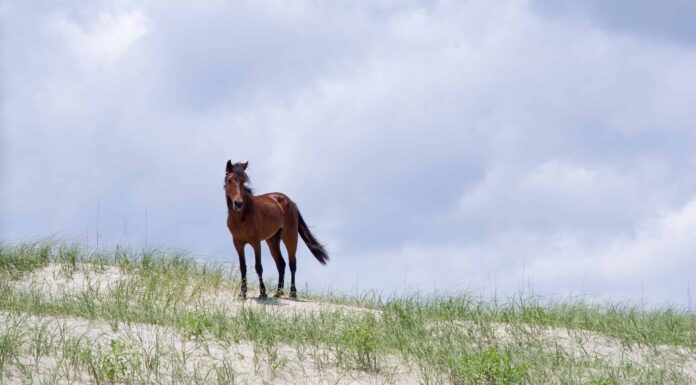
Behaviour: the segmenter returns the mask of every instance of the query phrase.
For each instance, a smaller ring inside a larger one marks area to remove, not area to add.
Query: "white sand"
[[[13,283],[16,290],[38,292],[42,295],[49,298],[56,298],[69,295],[75,295],[88,290],[93,290],[101,292],[107,291],[113,288],[117,282],[129,278],[114,266],[105,266],[104,269],[95,269],[95,266],[84,264],[79,264],[73,269],[69,269],[65,266],[58,264],[50,264],[45,267],[32,272],[22,279]]]
[[[545,350],[550,352],[559,351],[567,354],[576,359],[602,360],[613,365],[617,365],[628,362],[641,366],[650,367],[681,367],[684,375],[696,381],[696,354],[685,347],[665,345],[647,345],[635,343],[625,344],[620,339],[607,336],[593,331],[525,324],[490,323],[490,328],[494,339],[501,342],[524,344],[528,342],[530,346],[534,346],[541,342]],[[460,321],[454,321],[463,328],[479,335],[483,334],[480,328],[472,322]],[[432,325],[435,332],[437,325]]]
[[[272,350],[265,350],[264,346],[250,342],[230,343],[212,340],[189,340],[171,328],[142,324],[109,323],[72,317],[41,317],[16,314],[0,313],[0,325],[4,328],[20,328],[28,340],[40,335],[57,346],[62,346],[64,341],[70,338],[81,340],[80,346],[88,347],[94,352],[100,351],[108,353],[110,341],[118,340],[127,344],[129,351],[139,358],[140,368],[134,377],[138,380],[145,380],[145,363],[157,357],[160,361],[157,367],[149,373],[152,378],[167,381],[176,369],[184,369],[188,376],[207,376],[206,382],[214,383],[217,378],[216,369],[228,365],[233,368],[237,383],[252,384],[419,384],[418,375],[393,358],[382,361],[379,374],[336,367],[331,353],[327,350],[308,346],[294,347],[287,345],[276,345]],[[24,351],[6,368],[4,384],[23,384],[29,373],[34,382],[48,382],[53,378],[76,384],[91,383],[89,371],[72,366],[60,350],[38,358],[30,351]]]
[[[216,293],[207,293],[203,295],[196,301],[191,304],[192,308],[199,307],[209,309],[216,309],[221,310],[226,313],[233,314],[244,308],[267,311],[277,315],[285,316],[302,315],[306,315],[311,313],[328,312],[337,312],[356,315],[371,314],[379,316],[380,312],[377,310],[354,306],[309,301],[304,299],[291,299],[286,297],[278,298],[259,299],[254,297],[250,297],[246,299],[241,299],[236,297],[235,292],[222,290]]]
[[[160,362],[148,371],[141,368],[136,376],[148,373],[161,381],[178,368],[185,370],[185,376],[204,376],[206,382],[215,382],[216,370],[226,365],[233,370],[237,383],[262,384],[418,384],[420,376],[398,359],[391,357],[382,358],[379,374],[336,367],[334,354],[320,347],[279,345],[267,350],[262,345],[249,342],[230,343],[208,339],[190,340],[173,329],[154,325],[113,323],[70,317],[40,317],[22,314],[0,313],[0,331],[18,326],[27,336],[43,334],[59,347],[66,338],[79,338],[85,346],[90,346],[96,351],[107,349],[111,340],[125,341],[144,361],[149,362],[159,356]],[[494,323],[490,325],[492,337],[498,342],[521,343],[529,342],[532,347],[541,341],[548,352],[559,351],[579,359],[602,360],[613,365],[629,362],[640,366],[659,367],[682,367],[682,373],[696,382],[696,355],[687,348],[663,345],[651,346],[636,344],[624,344],[620,340],[590,331],[515,324]],[[95,271],[92,265],[79,265],[71,272],[55,264],[42,268],[13,283],[17,290],[36,291],[48,298],[73,295],[89,290],[107,293],[118,283],[131,278],[112,265]],[[190,303],[191,308],[216,309],[231,315],[245,308],[270,312],[281,316],[306,315],[323,311],[333,311],[356,315],[371,314],[380,317],[380,311],[358,307],[315,302],[304,300],[276,299],[260,300],[253,298],[243,300],[236,298],[236,288],[224,287],[215,293],[203,293]],[[62,351],[39,355],[24,351],[13,362],[6,364],[4,384],[23,383],[28,375],[37,382],[78,383],[90,383],[90,374],[66,362]],[[456,321],[461,327],[479,336],[483,334],[480,327],[468,322]],[[433,324],[433,338],[437,338],[437,324]]]

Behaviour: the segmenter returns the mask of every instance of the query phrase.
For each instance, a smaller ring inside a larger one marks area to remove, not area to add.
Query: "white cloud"
[[[464,290],[475,294],[494,295],[504,298],[522,293],[561,297],[583,295],[588,300],[643,302],[651,306],[689,303],[689,288],[696,286],[696,278],[692,273],[696,268],[696,242],[693,235],[696,231],[696,198],[683,207],[643,221],[611,240],[599,242],[586,234],[560,231],[553,231],[546,234],[519,229],[504,231],[469,242],[450,242],[439,244],[421,244],[407,243],[397,249],[352,255],[348,258],[332,261],[338,268],[329,272],[309,266],[310,272],[301,279],[310,282],[331,282],[332,288],[351,289],[358,283],[363,287],[399,288],[404,291],[447,292]]]
[[[114,12],[100,11],[86,24],[74,21],[63,15],[55,15],[50,25],[52,30],[62,36],[68,49],[84,69],[93,69],[113,64],[126,54],[130,47],[139,39],[147,34],[151,23],[142,10],[116,11]]]
[[[606,253],[602,256],[601,271],[609,277],[638,275],[643,276],[658,275],[668,281],[670,277],[678,276],[682,271],[693,271],[696,267],[696,238],[692,235],[696,234],[696,198],[684,206],[676,210],[664,213],[657,218],[640,224],[636,230],[634,235],[617,239]]]
[[[510,165],[489,170],[480,182],[469,189],[459,201],[458,214],[462,221],[473,220],[499,230],[518,227],[530,229],[568,228],[591,231],[595,228],[617,227],[623,228],[655,208],[663,197],[659,190],[650,191],[648,195],[639,196],[641,177],[633,174],[634,170],[613,170],[611,166],[599,164],[585,165],[554,159],[550,159],[529,168]]]

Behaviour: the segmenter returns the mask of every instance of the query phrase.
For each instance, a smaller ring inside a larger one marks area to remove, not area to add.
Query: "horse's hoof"
[[[268,297],[266,293],[265,292],[262,292],[261,294],[260,292],[259,299],[267,299]]]
[[[277,291],[274,296],[276,298],[280,298],[285,294],[281,291]]]
[[[239,294],[238,298],[244,300],[247,298],[246,293],[243,293]]]
[[[297,292],[291,292],[290,294],[290,298],[297,299]]]

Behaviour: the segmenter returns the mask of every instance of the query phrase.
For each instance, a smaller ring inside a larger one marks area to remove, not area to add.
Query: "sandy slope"
[[[139,373],[133,377],[144,381],[146,375],[159,380],[170,378],[183,369],[192,377],[206,378],[206,382],[216,383],[219,370],[229,367],[233,369],[235,382],[248,384],[418,384],[418,376],[396,360],[389,361],[379,374],[355,370],[347,370],[326,364],[328,352],[312,347],[297,348],[284,345],[275,346],[273,355],[268,353],[263,346],[249,342],[230,344],[209,339],[188,339],[170,328],[152,325],[119,323],[115,324],[72,317],[40,317],[18,314],[0,313],[0,325],[9,328],[22,328],[29,338],[40,335],[52,342],[63,342],[69,339],[78,340],[80,346],[89,346],[93,352],[100,351],[108,356],[111,340],[123,341],[128,348],[124,357],[139,356]],[[77,384],[90,383],[90,373],[84,369],[77,370],[68,360],[64,352],[58,351],[36,358],[32,351],[23,351],[5,373],[6,384],[20,384],[25,382],[28,373],[35,382],[47,382],[54,378]],[[155,360],[159,361],[153,371],[143,366]],[[130,374],[130,368],[123,371]]]
[[[668,363],[670,367],[675,363],[679,363],[685,375],[696,380],[696,356],[686,348],[664,345],[651,346],[636,344],[624,344],[620,340],[587,330],[562,328],[558,327],[543,327],[536,325],[523,324],[514,325],[495,323],[493,326],[496,337],[503,341],[514,341],[523,343],[527,339],[538,341],[540,339],[544,340],[547,348],[564,351],[577,358],[587,358],[600,359],[615,365],[628,362],[641,366],[651,366],[660,367]]]
[[[116,266],[106,266],[102,269],[95,269],[95,266],[86,264],[79,264],[70,269],[63,265],[57,264],[50,264],[45,267],[32,272],[22,279],[13,283],[13,286],[17,289],[25,291],[36,291],[46,297],[52,298],[78,294],[86,290],[95,290],[101,292],[105,292],[113,288],[116,282],[130,278],[122,273]]]
[[[168,382],[167,378],[198,378],[211,383],[215,383],[220,372],[233,373],[235,383],[250,384],[419,384],[419,376],[397,360],[388,357],[384,359],[379,374],[336,367],[329,351],[317,347],[276,345],[271,352],[264,346],[249,341],[231,344],[206,338],[192,339],[171,328],[153,325],[116,323],[72,317],[52,317],[0,312],[0,332],[17,327],[28,340],[43,338],[55,346],[65,346],[68,340],[79,341],[79,346],[89,346],[92,352],[108,356],[112,339],[124,342],[128,348],[127,358],[131,353],[146,362],[150,359],[160,361],[156,368],[140,366],[134,377],[142,381]],[[57,264],[52,264],[29,274],[11,285],[17,290],[37,293],[47,298],[57,298],[77,295],[87,290],[94,290],[106,295],[118,283],[131,278],[112,265],[95,271],[92,265],[79,265],[69,270]],[[91,374],[85,369],[72,364],[61,350],[37,356],[31,349],[24,349],[5,369],[3,384],[23,384],[30,378],[35,382],[48,382],[82,384],[91,383]],[[324,311],[337,311],[349,313],[374,312],[373,310],[350,306],[300,300],[276,299],[259,300],[254,298],[240,300],[229,291],[223,290],[216,293],[204,293],[189,305],[193,308],[206,307],[233,314],[244,308],[267,311],[282,316],[303,315]]]
[[[15,289],[28,292],[36,292],[47,298],[57,298],[76,295],[88,290],[94,290],[104,295],[115,287],[117,283],[130,279],[129,275],[123,274],[116,266],[106,266],[95,270],[95,266],[87,264],[78,264],[73,270],[59,264],[50,264],[45,267],[32,272],[22,279],[12,283]],[[296,300],[291,300],[287,298],[271,298],[260,300],[252,296],[254,289],[250,287],[250,297],[245,300],[241,300],[235,295],[237,287],[232,290],[222,290],[215,293],[204,293],[190,302],[190,308],[203,307],[209,309],[213,308],[233,314],[245,307],[256,310],[262,309],[282,315],[288,315],[314,313],[322,311],[337,311],[353,313],[377,312],[373,310],[360,307],[308,301],[300,299]]]
[[[192,341],[171,328],[142,324],[129,324],[94,321],[73,317],[40,317],[24,314],[0,313],[0,332],[18,327],[29,336],[40,336],[54,342],[54,346],[64,346],[68,339],[76,340],[96,352],[107,352],[112,340],[123,341],[142,362],[138,370],[160,379],[185,371],[185,376],[198,376],[212,383],[220,373],[233,373],[237,383],[316,384],[420,384],[420,374],[395,357],[385,357],[380,373],[372,373],[335,367],[328,351],[319,347],[276,345],[270,350],[259,344],[251,342],[230,343],[204,338]],[[658,366],[669,363],[683,368],[682,372],[696,382],[696,357],[685,348],[663,346],[625,345],[620,340],[589,331],[515,324],[494,323],[489,326],[495,338],[501,341],[520,343],[542,340],[550,351],[562,351],[579,358],[600,359],[617,365],[628,362],[638,365]],[[73,272],[56,265],[49,265],[14,283],[15,289],[37,291],[49,298],[78,294],[85,290],[97,290],[106,294],[117,283],[131,278],[114,267],[93,271],[91,266],[78,266]],[[263,301],[254,299],[238,300],[225,289],[216,293],[204,293],[192,307],[215,308],[231,314],[245,308],[267,311],[282,315],[308,314],[323,311],[338,311],[352,314],[370,311],[379,317],[379,311],[357,307],[299,300],[273,299]],[[5,368],[5,383],[21,383],[29,376],[41,382],[62,379],[72,383],[87,383],[91,374],[66,361],[65,352],[58,350],[44,354],[25,350]],[[458,321],[460,327],[480,333],[475,325]],[[433,324],[433,336],[437,338],[438,324]]]

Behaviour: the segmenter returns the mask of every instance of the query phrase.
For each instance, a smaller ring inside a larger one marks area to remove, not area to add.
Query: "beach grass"
[[[352,378],[369,383],[475,384],[688,384],[696,382],[696,314],[683,308],[646,309],[632,304],[597,303],[581,299],[557,300],[519,296],[500,301],[465,294],[440,296],[414,294],[384,298],[376,296],[353,297],[329,293],[301,293],[300,301],[237,299],[239,283],[233,264],[197,261],[183,252],[160,249],[133,250],[119,247],[107,250],[90,250],[78,244],[56,241],[0,244],[0,379],[10,383],[21,383],[41,372],[42,383],[57,383],[66,377],[77,383],[290,383],[304,378],[305,383],[340,383]],[[38,278],[49,266],[53,275],[48,282],[84,278],[86,283],[66,292],[47,291]],[[105,331],[97,336],[74,325],[100,325]],[[108,276],[113,281],[102,286],[98,280]],[[306,305],[323,305],[304,311]]]

